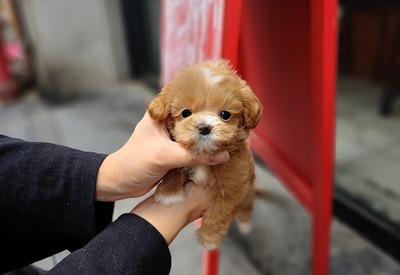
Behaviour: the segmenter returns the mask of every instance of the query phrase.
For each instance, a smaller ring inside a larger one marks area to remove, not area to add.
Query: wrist
[[[114,201],[119,199],[117,194],[119,194],[118,190],[115,190],[118,188],[118,184],[114,184],[119,181],[118,180],[115,174],[116,168],[113,159],[113,154],[109,154],[103,161],[99,168],[98,175],[97,174],[96,184],[95,197],[97,201]]]

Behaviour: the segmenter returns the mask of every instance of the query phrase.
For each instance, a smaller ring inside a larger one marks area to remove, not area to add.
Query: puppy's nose
[[[204,123],[198,125],[199,134],[200,133],[202,135],[208,135],[211,131],[212,127],[210,125],[206,124],[202,124]]]

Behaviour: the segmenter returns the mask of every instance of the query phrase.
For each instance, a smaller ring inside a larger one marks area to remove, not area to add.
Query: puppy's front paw
[[[155,196],[155,200],[156,202],[164,205],[169,206],[185,201],[186,197],[184,192],[180,192],[173,194],[166,194],[158,193],[156,192]]]
[[[221,240],[217,235],[206,233],[201,227],[196,231],[199,243],[206,249],[209,250],[213,250],[218,248],[221,243]]]

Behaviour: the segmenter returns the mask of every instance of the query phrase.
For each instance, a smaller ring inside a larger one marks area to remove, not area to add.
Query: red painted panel
[[[162,84],[168,82],[180,69],[198,62],[220,58],[222,53],[223,27],[225,0],[162,0],[162,30],[161,34],[162,46],[162,75],[161,80]]]
[[[317,0],[292,1],[243,1],[242,26],[240,36],[238,69],[261,100],[265,108],[262,118],[252,137],[252,147],[272,170],[309,211],[313,219],[312,229],[313,251],[313,274],[329,274],[329,253],[334,158],[335,84],[336,78],[337,16],[337,0]]]
[[[254,130],[260,137],[277,150],[297,174],[305,178],[305,182],[309,182],[313,169],[311,144],[312,124],[313,116],[311,102],[312,94],[311,90],[310,37],[310,6],[308,1],[290,0],[292,1],[243,1],[242,26],[239,50],[239,71],[248,82],[261,101],[264,106],[264,110],[260,125]]]

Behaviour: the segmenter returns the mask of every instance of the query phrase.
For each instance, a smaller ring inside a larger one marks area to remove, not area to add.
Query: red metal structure
[[[240,34],[238,70],[249,83],[264,105],[265,110],[259,126],[255,130],[252,140],[252,148],[256,153],[279,178],[309,212],[312,216],[313,274],[328,274],[328,269],[334,157],[334,141],[336,61],[337,3],[333,0],[322,0],[294,1],[242,1],[242,26]]]
[[[228,1],[202,1],[224,6],[223,35],[219,38],[215,32],[206,34],[214,36],[213,41],[222,41],[220,56],[215,56],[208,59],[223,57],[230,60],[260,99],[264,107],[263,115],[251,138],[252,149],[309,212],[312,218],[312,269],[314,275],[329,274],[329,258],[330,228],[332,217],[332,198],[334,155],[334,140],[337,33],[337,0],[244,1],[240,0]],[[218,251],[205,251],[204,274],[212,275],[218,273]],[[164,63],[163,70],[171,73],[171,66]],[[168,48],[163,47],[163,55],[169,54]],[[163,1],[164,8],[170,4],[168,0]],[[202,45],[197,45],[201,50]]]

